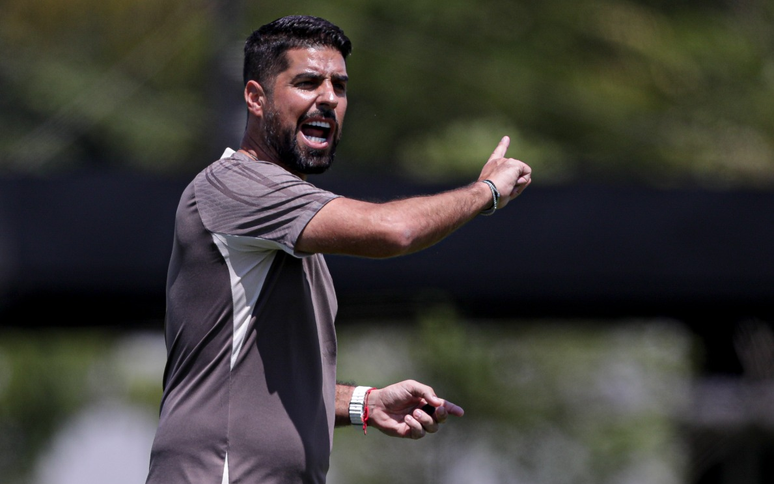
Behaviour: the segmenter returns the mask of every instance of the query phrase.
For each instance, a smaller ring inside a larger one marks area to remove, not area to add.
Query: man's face
[[[264,110],[264,142],[274,150],[279,161],[292,172],[303,174],[321,173],[328,169],[334,158],[336,146],[341,136],[342,125],[347,105],[346,91],[347,81],[346,64],[341,54],[334,48],[305,48],[289,50],[286,54],[289,67],[276,77],[273,88],[267,94],[267,104]]]

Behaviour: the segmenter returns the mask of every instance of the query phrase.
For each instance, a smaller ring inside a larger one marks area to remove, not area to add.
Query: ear
[[[261,85],[257,81],[251,80],[246,83],[244,94],[245,100],[249,113],[257,117],[263,117],[263,108],[266,103],[266,94]]]

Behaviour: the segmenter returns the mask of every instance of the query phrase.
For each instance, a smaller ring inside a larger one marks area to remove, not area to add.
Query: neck
[[[248,127],[244,134],[240,144],[240,150],[251,157],[257,160],[262,160],[272,162],[276,164],[280,164],[276,156],[270,148],[263,143],[262,137],[257,134],[255,129],[251,129]]]
[[[242,140],[239,151],[251,158],[257,161],[266,161],[277,165],[303,180],[307,179],[306,174],[296,172],[296,171],[289,168],[276,157],[278,156],[270,154],[272,151],[263,146],[259,143],[254,143],[248,135],[245,135]]]

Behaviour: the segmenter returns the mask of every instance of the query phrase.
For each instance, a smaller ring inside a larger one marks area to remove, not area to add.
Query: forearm
[[[350,385],[338,383],[336,386],[335,407],[335,426],[338,427],[347,426],[351,425],[349,414],[349,405],[354,387]]]
[[[429,247],[442,240],[477,216],[482,211],[492,205],[492,197],[490,189],[484,183],[476,182],[458,189],[429,196],[424,196],[392,201],[381,205],[377,216],[387,221],[391,220],[395,221],[394,225],[400,227],[400,235],[402,239],[395,249],[396,253],[389,255],[403,255],[419,251]]]
[[[382,203],[371,203],[345,198],[335,199],[320,210],[307,226],[297,242],[296,249],[302,252],[340,254],[377,258],[394,257],[419,251],[438,242],[462,226],[492,204],[492,194],[487,185],[479,181],[458,189],[434,195],[413,197]]]

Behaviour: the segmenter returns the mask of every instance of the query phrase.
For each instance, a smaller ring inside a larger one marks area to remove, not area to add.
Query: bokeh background
[[[190,178],[240,139],[245,117],[241,95],[241,45],[253,29],[284,14],[316,14],[339,24],[351,39],[349,108],[342,144],[332,171],[311,181],[345,195],[374,200],[432,192],[472,181],[502,135],[512,137],[510,153],[534,168],[533,186],[501,214],[478,219],[426,252],[388,261],[328,257],[339,295],[339,379],[378,386],[407,378],[423,380],[467,411],[433,437],[414,442],[338,428],[329,480],[336,483],[701,484],[762,484],[774,481],[774,257],[774,3],[766,0],[394,1],[0,0],[0,484],[144,483],[161,392],[165,276],[177,198]]]

